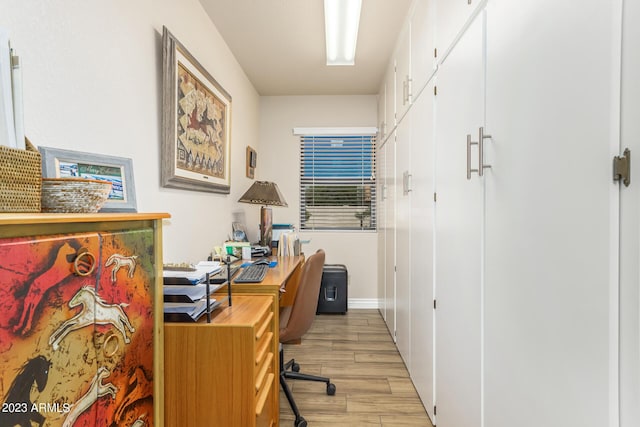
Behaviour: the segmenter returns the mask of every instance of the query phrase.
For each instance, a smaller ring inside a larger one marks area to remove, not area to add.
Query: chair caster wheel
[[[329,383],[328,382],[326,391],[327,395],[335,395],[336,390],[336,386],[332,383]]]
[[[297,427],[307,427],[307,422],[302,416],[294,421],[294,426]]]
[[[300,365],[297,363],[293,363],[291,367],[292,371],[295,372],[299,372],[300,370]]]

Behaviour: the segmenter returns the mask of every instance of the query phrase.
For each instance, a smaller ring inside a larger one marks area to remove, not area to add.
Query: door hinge
[[[434,202],[437,202],[437,193],[434,192]]]
[[[434,298],[433,304],[433,308],[436,309],[437,307],[436,301]]]
[[[434,95],[437,95],[437,86],[434,86]]]
[[[438,58],[437,57],[437,48],[434,48],[434,57]]]
[[[622,156],[615,156],[613,160],[613,177],[614,181],[618,181],[622,180],[623,183],[627,188],[630,184],[631,155],[629,149],[625,148]]]
[[[433,412],[434,412],[434,416],[437,415],[437,407],[438,406],[434,405]]]

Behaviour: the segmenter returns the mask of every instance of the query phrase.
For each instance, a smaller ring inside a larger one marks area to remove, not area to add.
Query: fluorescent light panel
[[[324,0],[325,25],[326,47],[327,65],[354,65],[355,53],[362,0]]]

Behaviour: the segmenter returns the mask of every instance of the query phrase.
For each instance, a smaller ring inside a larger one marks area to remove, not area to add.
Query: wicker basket
[[[98,212],[107,200],[113,183],[106,181],[78,178],[42,178],[42,212],[75,213],[91,213]]]
[[[42,175],[41,156],[37,149],[26,139],[26,150],[14,149],[0,145],[0,212],[40,212],[41,206],[41,179]]]

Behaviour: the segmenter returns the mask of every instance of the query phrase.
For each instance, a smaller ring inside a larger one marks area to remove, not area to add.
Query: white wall
[[[273,222],[278,223],[294,223],[299,229],[299,138],[292,134],[293,127],[330,127],[375,126],[377,119],[377,101],[375,96],[274,96],[260,98],[260,147],[257,151],[257,164],[256,173],[260,179],[272,181],[277,183],[288,204],[287,208],[273,207]],[[345,264],[349,274],[349,301],[362,303],[367,302],[361,300],[377,299],[377,235],[373,232],[299,232],[302,240],[311,239],[310,243],[302,247],[307,256],[322,247],[326,252],[326,264]]]
[[[258,223],[258,207],[238,204],[237,200],[252,182],[245,175],[244,165],[246,145],[258,148],[259,97],[197,0],[0,0],[0,25],[10,31],[13,46],[21,57],[23,72],[26,134],[36,146],[45,146],[133,158],[138,210],[148,212],[169,212],[173,217],[164,223],[164,256],[166,261],[197,261],[205,258],[213,246],[221,243],[230,231],[233,211],[246,211],[249,223]],[[232,141],[231,194],[227,195],[162,188],[160,182],[162,75],[162,53],[161,36],[164,24],[232,96]],[[258,238],[256,232],[249,237]]]

